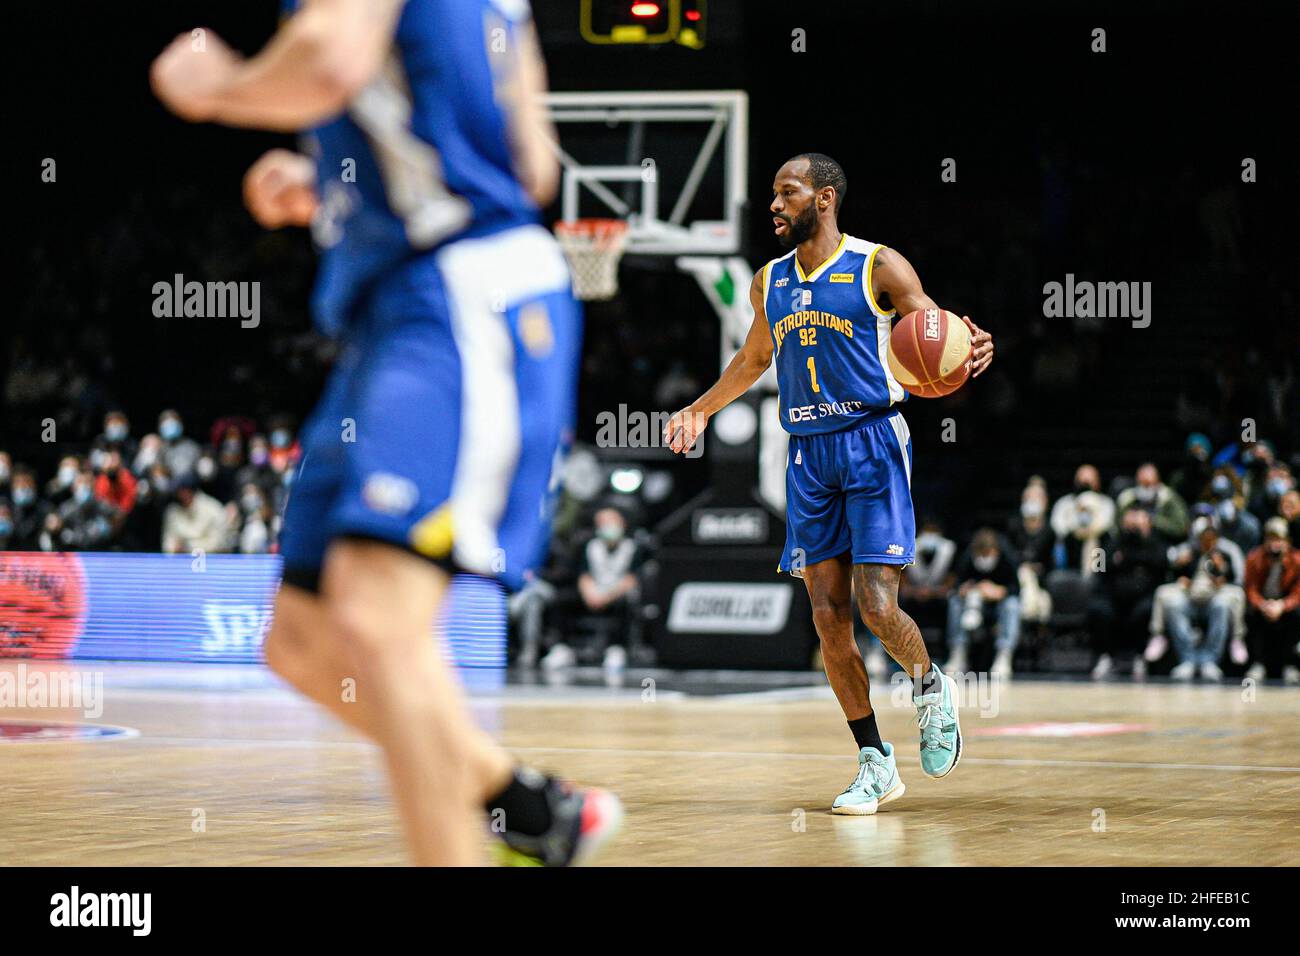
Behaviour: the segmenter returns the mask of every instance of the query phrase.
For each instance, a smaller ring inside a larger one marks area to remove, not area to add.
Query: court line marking
[[[1049,766],[1069,768],[1081,767],[1086,768],[1300,774],[1300,767],[1252,765],[1198,764],[1053,759],[1041,758],[999,758],[977,757],[963,754],[963,762],[999,766]],[[651,757],[740,759],[745,758],[764,758],[851,761],[851,754],[664,750],[612,748],[524,747],[504,745],[508,751],[522,753],[554,753]],[[367,740],[340,741],[291,739],[172,737],[142,732],[137,741],[199,746],[229,745],[324,748],[334,747],[378,749]],[[919,758],[908,755],[905,759],[910,763],[919,763]]]
[[[1063,767],[1091,767],[1116,769],[1189,770],[1204,771],[1237,772],[1300,773],[1300,767],[1285,767],[1250,765],[1228,765],[1174,764],[1165,763],[1019,758],[980,758],[962,754],[964,762],[994,765],[1058,766]],[[623,754],[641,756],[756,758],[827,759],[850,760],[852,755],[838,754],[804,754],[753,752],[631,750],[592,748],[513,747],[506,746],[507,750],[522,752],[591,753]],[[919,757],[909,757],[909,762],[919,763]]]

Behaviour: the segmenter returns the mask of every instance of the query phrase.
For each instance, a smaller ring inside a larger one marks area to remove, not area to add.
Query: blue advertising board
[[[0,656],[150,661],[260,662],[262,642],[271,619],[272,603],[282,570],[278,555],[206,555],[201,559],[183,555],[115,553],[56,553],[0,552]],[[454,579],[439,631],[454,662],[461,668],[504,668],[506,614],[504,594],[493,580],[462,574]]]

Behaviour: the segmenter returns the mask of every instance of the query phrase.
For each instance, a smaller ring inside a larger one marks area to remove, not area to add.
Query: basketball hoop
[[[568,221],[560,221],[555,224],[555,234],[569,264],[575,297],[582,300],[608,300],[618,293],[618,266],[626,244],[628,224],[622,219],[588,218]]]

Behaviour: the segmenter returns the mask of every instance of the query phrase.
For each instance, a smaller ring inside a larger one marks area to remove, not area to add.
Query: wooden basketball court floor
[[[907,795],[872,818],[832,816],[828,806],[856,771],[852,742],[829,689],[793,674],[787,685],[754,689],[745,675],[711,674],[709,681],[631,672],[621,685],[490,687],[473,692],[476,716],[524,760],[581,781],[607,784],[625,799],[626,829],[599,862],[614,865],[1273,865],[1300,863],[1300,689],[1273,687],[1090,684],[1019,679],[998,689],[968,685],[962,719],[967,746],[959,767],[942,781],[926,778],[918,767],[913,709],[903,693],[879,682],[872,693],[883,734],[898,748]],[[76,662],[78,671],[103,673],[103,715],[91,720],[68,710],[0,708],[0,724],[65,721],[132,728],[137,735],[84,741],[6,739],[0,746],[0,862],[12,865],[379,865],[405,862],[376,750],[285,689],[264,668],[203,665],[116,665]]]

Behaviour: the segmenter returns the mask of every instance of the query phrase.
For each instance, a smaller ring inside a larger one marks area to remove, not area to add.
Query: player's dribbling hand
[[[315,190],[315,166],[310,158],[286,149],[273,149],[264,154],[250,167],[243,180],[244,203],[256,221],[266,229],[275,229],[286,225],[299,226],[309,225],[317,209],[318,199]]]
[[[707,426],[708,416],[688,407],[674,413],[667,422],[663,431],[663,440],[674,453],[684,454],[692,449]]]
[[[994,348],[991,334],[981,329],[967,316],[962,316],[963,320],[970,330],[972,337],[972,377],[976,377],[986,370],[993,358]]]
[[[184,119],[192,121],[205,121],[212,117],[215,107],[213,98],[228,81],[239,63],[239,58],[213,30],[201,29],[178,35],[154,61],[150,71],[150,82],[155,93],[168,109]]]

